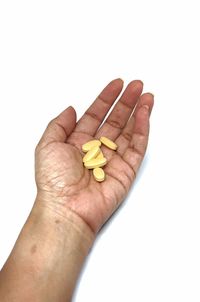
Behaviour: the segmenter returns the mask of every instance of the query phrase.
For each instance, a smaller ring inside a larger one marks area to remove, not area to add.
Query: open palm
[[[108,84],[78,122],[76,124],[76,114],[73,108],[69,107],[56,118],[50,122],[39,143],[36,149],[36,181],[38,190],[38,194],[43,195],[44,199],[54,204],[55,208],[59,206],[74,212],[86,222],[95,233],[117,208],[124,198],[129,190],[134,180],[139,167],[143,159],[147,146],[149,130],[149,116],[153,106],[153,95],[149,93],[141,95],[143,87],[142,81],[131,81],[113,108],[110,114],[104,122],[104,118],[123,88],[123,80],[117,79]],[[81,146],[88,141],[95,138],[99,138],[105,136],[115,141],[118,146],[117,151],[113,151],[103,146],[101,148],[108,162],[104,169],[106,176],[105,181],[100,183],[94,180],[91,170],[87,170],[83,165],[82,160],[83,154],[81,150]]]

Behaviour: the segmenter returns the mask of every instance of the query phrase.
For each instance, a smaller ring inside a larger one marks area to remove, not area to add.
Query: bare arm
[[[77,215],[72,212],[68,211],[65,214],[53,211],[49,208],[43,208],[37,200],[31,213],[21,232],[19,237],[11,254],[3,268],[0,274],[0,302],[25,301],[36,302],[71,301],[71,297],[81,268],[84,260],[94,240],[94,236],[89,228]]]

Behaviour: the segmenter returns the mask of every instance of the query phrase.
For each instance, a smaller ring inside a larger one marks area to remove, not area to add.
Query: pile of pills
[[[100,148],[102,144],[109,148],[110,149],[115,150],[117,149],[117,145],[112,141],[106,137],[101,137],[100,140],[92,140],[86,143],[82,146],[82,151],[86,153],[84,157],[83,158],[83,162],[84,166],[88,169],[93,169],[93,174],[96,181],[101,182],[105,180],[105,173],[102,167],[106,165],[107,161],[108,160],[104,157],[103,153]]]

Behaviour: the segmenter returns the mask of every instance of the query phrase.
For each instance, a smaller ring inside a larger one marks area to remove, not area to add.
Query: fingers
[[[115,79],[108,84],[99,95],[95,101],[93,103],[87,110],[85,113],[78,122],[75,129],[75,132],[80,132],[85,133],[89,135],[94,136],[96,132],[112,105],[120,93],[123,87],[123,81],[120,79]]]
[[[149,108],[149,114],[151,113],[153,106],[153,95],[150,93],[143,93],[145,94],[141,95],[138,102],[135,110],[124,128],[121,133],[115,141],[118,146],[117,152],[121,155],[123,155],[125,151],[128,147],[132,138],[134,132],[135,118],[136,115],[139,109],[140,108],[144,105],[147,105]]]
[[[97,133],[96,137],[98,138],[102,136],[106,136],[113,140],[115,140],[119,135],[126,124],[138,100],[138,99],[142,92],[143,87],[143,83],[139,80],[135,80],[135,81],[130,82],[122,95],[119,100],[114,107],[112,111],[102,126]]]
[[[50,122],[47,127],[38,145],[38,146],[43,147],[48,144],[54,142],[65,142],[68,136],[71,134],[75,127],[76,123],[76,113],[73,107],[72,108],[71,106],[66,109],[59,115]]]
[[[137,110],[134,114],[134,121],[130,120],[130,125],[127,124],[127,131],[128,135],[123,135],[128,142],[124,151],[122,157],[129,165],[133,169],[134,173],[137,173],[143,159],[147,147],[149,131],[149,120],[150,112],[153,106],[153,96],[149,93],[142,96],[140,106],[138,106]],[[131,128],[133,125],[133,129],[132,136],[130,134]],[[122,150],[118,152],[122,152],[124,150],[120,149]],[[121,142],[120,144],[122,144],[122,140]]]

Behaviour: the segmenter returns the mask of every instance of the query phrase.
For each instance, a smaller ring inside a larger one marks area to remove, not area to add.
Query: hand
[[[71,106],[50,122],[39,143],[36,148],[36,181],[39,199],[56,209],[59,208],[71,211],[79,216],[87,224],[95,234],[104,223],[118,207],[128,192],[135,178],[145,153],[148,141],[149,127],[149,118],[153,105],[153,95],[149,93],[141,95],[143,87],[142,82],[137,80],[129,83],[129,84],[113,108],[106,120],[102,123],[107,113],[122,90],[124,82],[120,79],[116,79],[108,84],[78,122],[76,124],[76,115],[75,111]],[[93,179],[92,171],[85,169],[82,162],[83,154],[81,150],[81,145],[92,139],[105,136],[116,142],[118,146],[117,151],[112,151],[105,147],[101,148],[108,162],[104,169],[106,176],[105,181],[99,183]]]

